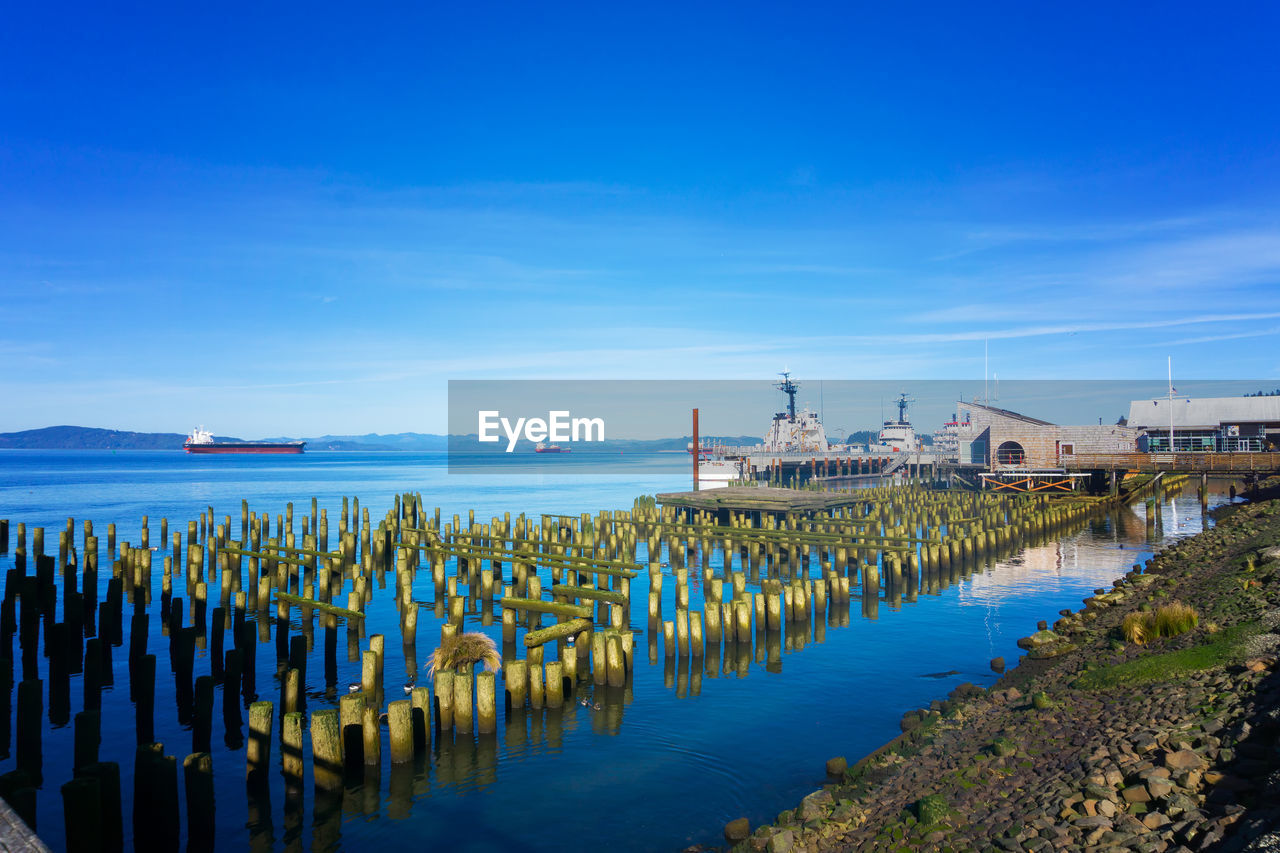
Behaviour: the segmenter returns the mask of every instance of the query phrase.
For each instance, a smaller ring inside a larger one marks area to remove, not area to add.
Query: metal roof
[[[1044,426],[1055,425],[1049,422],[1008,410],[975,402],[957,401],[957,408],[961,411],[975,411],[982,410],[1001,417],[1034,425]]]
[[[1169,427],[1170,421],[1170,405],[1173,409],[1173,424],[1175,428],[1192,429],[1215,429],[1224,424],[1280,422],[1280,396],[1265,397],[1228,397],[1196,399],[1176,396],[1171,402],[1168,398],[1153,400],[1131,401],[1127,426],[1143,428]]]

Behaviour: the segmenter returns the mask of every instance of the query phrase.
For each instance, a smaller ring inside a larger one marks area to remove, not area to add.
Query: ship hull
[[[198,454],[303,454],[306,443],[274,444],[244,444],[216,443],[214,444],[188,444],[183,446],[187,453]]]

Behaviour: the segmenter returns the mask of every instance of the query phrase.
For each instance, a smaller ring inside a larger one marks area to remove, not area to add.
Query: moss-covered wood
[[[525,634],[524,643],[527,648],[539,647],[548,642],[576,635],[591,628],[593,623],[584,617],[534,631]]]
[[[364,614],[358,611],[348,609],[306,598],[290,593],[277,590],[276,594],[277,598],[291,604],[313,607],[327,613],[348,618],[364,619]]]
[[[600,601],[621,605],[628,603],[628,598],[623,593],[609,590],[600,590],[593,587],[583,587],[567,584],[554,584],[550,591],[553,597],[559,596]]]
[[[530,598],[508,597],[503,599],[500,603],[503,608],[515,610],[523,610],[527,612],[542,613],[580,619],[589,619],[593,614],[593,608],[588,605],[574,605],[544,601]]]

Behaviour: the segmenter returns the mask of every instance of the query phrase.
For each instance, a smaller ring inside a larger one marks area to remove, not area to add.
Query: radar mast
[[[788,395],[788,416],[790,420],[794,422],[796,418],[795,403],[795,397],[798,390],[798,385],[790,380],[789,375],[789,371],[785,371],[778,374],[783,377],[783,381],[775,385],[776,388],[784,393]]]

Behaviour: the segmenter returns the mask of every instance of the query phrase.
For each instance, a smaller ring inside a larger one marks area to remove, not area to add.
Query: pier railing
[[[1061,466],[1070,470],[1121,469],[1148,472],[1167,471],[1203,473],[1224,473],[1271,472],[1280,470],[1280,453],[1270,452],[1207,452],[1203,453],[1137,453],[1064,455],[1060,457]]]

